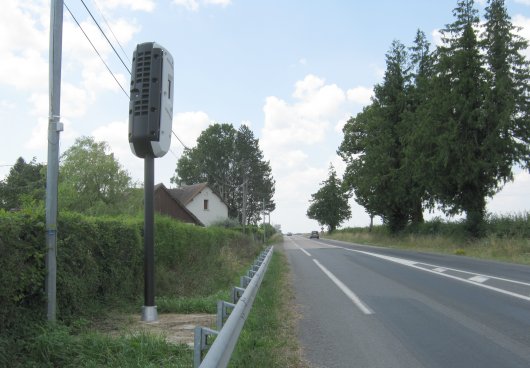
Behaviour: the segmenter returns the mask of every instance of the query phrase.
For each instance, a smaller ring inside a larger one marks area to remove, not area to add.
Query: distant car
[[[319,235],[318,231],[312,231],[309,238],[312,239],[310,238],[314,238],[319,239]]]
[[[292,236],[292,234],[293,233],[289,232],[288,231],[287,236]]]

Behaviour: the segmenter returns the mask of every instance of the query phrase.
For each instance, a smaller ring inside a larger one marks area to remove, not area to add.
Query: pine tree
[[[23,207],[24,201],[44,201],[45,182],[44,165],[36,163],[36,158],[33,158],[31,162],[27,162],[20,156],[14,165],[10,170],[8,176],[2,181],[0,181],[0,207],[6,210],[19,209]]]
[[[482,45],[486,58],[488,85],[485,103],[485,109],[487,136],[484,149],[488,151],[492,157],[489,167],[490,175],[495,177],[499,186],[512,179],[512,164],[517,163],[529,166],[530,145],[530,65],[525,59],[522,53],[528,46],[528,42],[516,34],[517,28],[512,24],[503,0],[490,0],[486,8],[484,40]]]
[[[428,113],[425,113],[425,109],[431,97],[432,81],[434,70],[433,56],[430,51],[430,45],[424,32],[418,29],[413,47],[410,47],[411,81],[407,94],[408,106],[402,117],[403,122],[402,141],[404,146],[403,171],[409,175],[408,187],[411,194],[410,218],[413,225],[423,222],[423,209],[425,203],[432,208],[433,202],[427,191],[428,184],[425,177],[426,168],[429,164],[428,147],[423,136],[429,129]]]
[[[375,86],[374,91],[375,95],[372,104],[348,122],[344,128],[344,139],[338,152],[348,164],[344,179],[347,186],[354,191],[358,203],[364,206],[370,215],[379,215],[394,233],[401,230],[407,225],[413,212],[416,213],[415,219],[420,220],[417,209],[421,204],[421,198],[418,194],[410,174],[406,172],[404,163],[405,145],[404,135],[407,131],[403,117],[409,108],[410,70],[408,55],[405,46],[398,41],[394,41],[386,57],[387,68],[382,84]]]
[[[434,118],[430,136],[436,136],[436,148],[433,160],[434,173],[430,184],[433,192],[444,209],[450,214],[466,212],[466,222],[469,232],[474,236],[480,236],[483,231],[483,222],[485,214],[485,197],[491,193],[491,187],[495,185],[496,179],[486,174],[487,154],[484,150],[484,142],[486,137],[484,111],[484,101],[486,88],[484,63],[476,30],[479,26],[478,13],[472,0],[460,0],[453,12],[456,19],[442,30],[443,45],[438,48],[437,72],[435,97],[430,106]]]

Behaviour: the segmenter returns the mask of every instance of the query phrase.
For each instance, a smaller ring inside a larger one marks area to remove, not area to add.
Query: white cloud
[[[232,3],[231,0],[201,0],[203,1],[195,0],[173,0],[173,3],[178,6],[181,6],[191,11],[198,11],[201,6],[209,6],[207,5],[226,7]]]
[[[40,91],[45,90],[48,86],[48,62],[41,53],[35,50],[30,49],[16,54],[4,51],[0,52],[0,57],[2,60],[2,66],[0,69],[0,84],[5,84],[9,86],[14,87],[19,90],[28,91]]]
[[[530,6],[530,0],[515,0],[516,3],[520,3],[521,4]]]
[[[211,124],[211,120],[205,112],[199,111],[195,111],[193,112],[185,112],[176,114],[173,119],[173,130],[177,136],[181,139],[186,146],[190,148],[196,146],[196,141],[200,134],[204,130]],[[177,139],[172,136],[173,141]],[[181,145],[177,140],[176,144]]]
[[[219,5],[223,7],[225,7],[231,4],[231,0],[204,0],[205,5],[206,4],[215,5]]]
[[[514,175],[514,181],[507,183],[501,191],[488,201],[487,207],[488,211],[497,214],[512,214],[521,212],[527,212],[530,207],[530,196],[528,196],[528,188],[530,188],[530,174],[526,171],[517,168]]]
[[[134,11],[139,11],[152,12],[155,7],[155,0],[105,0],[100,2],[99,1],[100,6],[104,8],[111,9],[120,8],[128,8]]]
[[[199,8],[199,4],[197,0],[173,0],[173,2],[175,5],[184,7],[189,10],[192,11],[197,11]]]
[[[293,144],[300,143],[307,145],[311,145],[323,140],[332,120],[336,119],[340,109],[345,100],[345,94],[336,84],[326,85],[324,80],[313,75],[308,75],[303,80],[296,82],[293,96],[297,102],[292,104],[273,96],[267,97],[264,108],[265,120],[261,142],[266,151],[271,158],[277,157],[281,167],[283,158]]]
[[[15,53],[27,50],[32,50],[36,52],[46,51],[48,43],[47,42],[49,36],[48,27],[49,6],[45,1],[23,4],[13,1],[6,1],[2,3],[2,10],[0,13],[0,45],[2,45],[2,52],[8,51]],[[47,15],[45,18],[47,22],[41,17],[43,13]]]
[[[441,46],[443,45],[442,38],[442,34],[440,30],[441,29],[434,29],[431,33],[432,40],[435,46]]]
[[[350,89],[346,92],[348,100],[349,100],[358,104],[363,105],[368,105],[371,101],[372,96],[374,95],[373,90],[374,89],[366,87],[360,86]]]
[[[37,119],[37,123],[31,130],[30,139],[25,142],[24,145],[25,148],[33,150],[46,150],[48,146],[48,119],[44,117],[40,117]],[[61,119],[62,124],[63,122],[64,130],[60,134],[60,148],[62,149],[72,143],[78,134],[76,130],[72,126],[71,122],[66,119]]]
[[[516,26],[521,28],[518,33],[520,36],[524,38],[530,42],[530,18],[524,16],[519,14],[520,15],[515,15],[512,20],[513,24]],[[530,47],[524,51],[524,55],[525,55],[527,59],[530,59]],[[527,0],[527,5],[530,5],[530,0]]]

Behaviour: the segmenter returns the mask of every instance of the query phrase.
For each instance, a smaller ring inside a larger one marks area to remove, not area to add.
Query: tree
[[[436,198],[447,212],[451,214],[466,211],[468,230],[474,235],[480,235],[482,223],[485,213],[485,196],[491,193],[489,189],[495,181],[485,173],[486,158],[483,146],[485,136],[483,103],[485,90],[485,71],[483,67],[483,60],[476,31],[479,25],[479,19],[472,0],[460,0],[453,12],[456,18],[453,23],[446,25],[445,29],[441,30],[443,45],[438,48],[439,56],[437,66],[436,99],[431,107],[440,109],[443,113],[437,117],[442,119],[434,122],[435,128],[440,130],[442,140],[438,140],[436,155],[434,159],[435,174],[431,183]]]
[[[429,157],[425,152],[429,152],[421,133],[429,128],[427,119],[431,112],[425,114],[424,106],[428,105],[432,92],[432,80],[434,73],[434,59],[430,49],[430,45],[423,31],[418,30],[412,47],[410,47],[410,83],[407,88],[407,108],[402,115],[402,123],[401,140],[403,149],[402,172],[409,176],[409,180],[407,184],[410,194],[410,220],[412,225],[423,223],[423,213],[424,207],[430,208],[434,207],[434,202],[428,191],[428,187],[425,178],[425,168],[430,164]]]
[[[485,109],[487,136],[485,140],[485,150],[489,151],[494,158],[491,163],[490,175],[496,177],[497,183],[503,184],[507,181],[513,180],[512,166],[515,162],[530,168],[530,64],[523,55],[524,50],[528,48],[528,41],[516,34],[517,28],[512,24],[503,0],[490,0],[485,15],[486,19],[484,37],[482,47],[485,54],[487,73],[487,90],[485,98]]]
[[[454,11],[455,20],[442,31],[443,45],[439,47],[434,84],[435,95],[428,109],[431,116],[431,128],[424,136],[424,140],[433,142],[434,148],[429,178],[436,178],[430,182],[431,192],[447,214],[466,212],[466,228],[471,236],[478,237],[484,235],[484,220],[486,212],[486,198],[495,195],[505,182],[512,179],[512,165],[517,162],[529,165],[529,104],[528,99],[529,87],[528,64],[520,52],[527,46],[526,42],[515,35],[503,2],[498,0],[490,0],[486,12],[485,32],[481,41],[478,34],[479,18],[471,0],[461,0]]]
[[[129,196],[134,194],[131,187],[132,181],[128,173],[121,166],[112,153],[106,153],[109,149],[107,142],[96,142],[93,137],[80,137],[61,157],[59,192],[59,206],[64,209],[91,214],[112,213],[120,213],[126,204]]]
[[[255,138],[252,131],[244,125],[237,130],[230,124],[213,124],[203,131],[197,140],[196,147],[185,150],[183,155],[178,161],[174,176],[170,181],[179,185],[206,182],[219,194],[228,207],[230,218],[238,218],[240,222],[257,224],[265,203],[265,210],[271,212],[276,208],[273,199],[275,182],[272,176],[269,162],[264,160],[262,151],[259,147],[259,140]],[[246,211],[243,211],[243,202],[244,190],[246,194]],[[247,219],[242,219],[244,212]]]
[[[337,176],[334,167],[330,164],[328,179],[321,183],[321,188],[315,193],[311,195],[310,205],[307,211],[307,216],[311,219],[315,219],[322,225],[326,225],[330,233],[336,229],[341,223],[351,217],[351,211],[348,202],[348,195],[342,186],[342,182]]]
[[[44,173],[44,169],[45,165],[36,163],[36,158],[34,158],[28,163],[20,156],[14,165],[10,170],[8,175],[4,180],[0,182],[0,208],[7,210],[22,208],[25,201],[32,201],[43,202],[45,195],[45,191],[46,181]]]
[[[344,180],[348,188],[354,191],[358,203],[364,206],[369,214],[381,216],[393,233],[404,228],[411,218],[422,221],[421,208],[422,194],[410,173],[406,171],[407,167],[404,160],[407,129],[407,121],[402,118],[410,107],[410,87],[411,79],[409,59],[404,45],[398,41],[394,41],[386,58],[387,68],[382,85],[375,85],[373,103],[356,116],[348,121],[343,130],[345,137],[337,153],[347,162]]]

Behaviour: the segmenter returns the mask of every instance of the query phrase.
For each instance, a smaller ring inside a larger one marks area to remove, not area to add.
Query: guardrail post
[[[240,297],[242,296],[245,291],[245,289],[238,287],[233,287],[231,295],[232,303],[235,304],[239,301]]]
[[[240,281],[240,287],[242,288],[246,288],[250,282],[251,281],[251,277],[245,276],[241,276]]]
[[[218,301],[217,306],[217,320],[216,322],[217,330],[221,330],[223,326],[225,319],[229,316],[228,309],[229,308],[233,309],[234,307],[235,309],[235,304],[230,303],[225,301]]]
[[[194,368],[198,368],[202,361],[202,353],[207,347],[212,345],[208,343],[208,336],[214,336],[218,335],[218,331],[210,329],[205,327],[197,326],[194,331]]]

